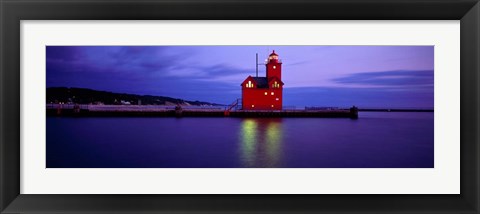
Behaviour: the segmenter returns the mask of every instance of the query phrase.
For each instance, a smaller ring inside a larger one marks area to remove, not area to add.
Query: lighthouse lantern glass
[[[272,60],[278,60],[278,56],[276,55],[271,55],[269,58],[270,62]]]

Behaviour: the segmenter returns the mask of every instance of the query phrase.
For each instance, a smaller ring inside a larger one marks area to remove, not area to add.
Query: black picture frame
[[[358,212],[375,213],[480,213],[479,165],[479,115],[480,7],[479,0],[242,0],[113,0],[0,0],[0,48],[1,67],[0,78],[0,213],[117,213],[121,212],[142,213],[209,213],[213,212],[226,213],[274,213],[278,212],[293,213],[354,213]],[[461,194],[457,195],[72,195],[20,195],[20,20],[148,20],[152,19],[184,20],[376,20],[460,20],[461,26],[461,185]]]

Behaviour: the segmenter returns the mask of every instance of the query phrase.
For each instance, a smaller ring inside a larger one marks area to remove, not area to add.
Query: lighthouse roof
[[[269,79],[268,81],[267,77],[256,77],[248,76],[243,82],[241,85],[243,86],[245,84],[250,80],[253,80],[255,84],[255,88],[269,88]],[[284,84],[280,81],[280,82],[282,85]],[[271,77],[271,79],[270,82],[272,79]],[[276,77],[275,80],[277,79]]]
[[[273,52],[268,56],[278,56],[275,52],[275,50],[273,50]]]
[[[257,88],[268,88],[268,79],[265,77],[252,77],[256,83],[257,84]]]

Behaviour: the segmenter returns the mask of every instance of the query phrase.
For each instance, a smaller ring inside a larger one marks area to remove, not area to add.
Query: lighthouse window
[[[248,81],[248,83],[246,85],[247,88],[253,88],[253,85],[251,81]]]
[[[271,92],[271,95],[274,95],[274,92]]]
[[[276,66],[273,66],[273,69],[276,69]]]
[[[280,85],[279,84],[276,80],[272,85],[272,88],[279,88]]]
[[[263,93],[266,95],[267,95],[267,92]]]
[[[251,105],[252,108],[254,108],[254,105]]]
[[[274,106],[275,105],[271,105],[272,109]]]
[[[280,100],[278,99],[280,98],[276,98],[276,101]]]

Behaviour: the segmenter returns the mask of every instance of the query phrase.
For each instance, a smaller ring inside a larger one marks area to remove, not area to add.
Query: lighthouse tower
[[[283,86],[284,84],[281,79],[282,63],[277,54],[273,51],[269,56],[267,60],[266,67],[266,77],[255,77],[249,76],[245,79],[241,85],[242,87],[242,109],[247,110],[282,110],[283,104]]]
[[[276,78],[279,80],[281,80],[281,68],[282,64],[274,50],[269,56],[267,60],[266,69],[266,75],[268,79],[275,78]]]

